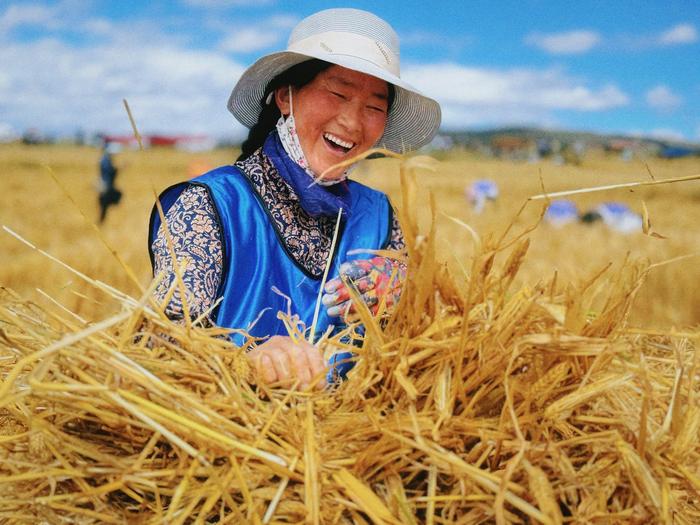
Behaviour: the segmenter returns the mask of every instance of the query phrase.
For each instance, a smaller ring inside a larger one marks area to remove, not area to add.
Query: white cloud
[[[689,23],[681,23],[661,32],[642,34],[624,34],[618,35],[611,40],[611,44],[622,49],[636,51],[652,49],[656,48],[691,44],[700,40],[700,36],[695,26]]]
[[[219,46],[221,50],[228,52],[239,53],[246,53],[266,49],[282,42],[288,37],[291,28],[296,24],[297,18],[284,15],[277,15],[256,24],[248,24],[230,29],[230,34],[222,40]]]
[[[188,48],[190,36],[181,32],[167,33],[163,20],[134,19],[120,22],[95,17],[89,13],[77,16],[73,0],[55,3],[51,9],[37,6],[0,10],[0,26],[7,34],[0,33],[0,104],[3,120],[19,131],[35,127],[47,132],[69,133],[79,128],[88,132],[101,131],[129,134],[130,125],[122,104],[123,97],[128,100],[141,133],[156,132],[206,133],[216,136],[242,136],[245,130],[225,108],[231,90],[245,68],[241,63],[231,58],[221,49],[204,50]],[[298,18],[278,14],[256,22],[260,32],[275,35],[274,43],[286,37]],[[10,30],[21,26],[35,26],[51,37],[25,42],[12,40]],[[63,34],[81,34],[83,44],[68,44]],[[72,16],[53,16],[71,12]],[[248,29],[252,25],[239,24]]]
[[[0,16],[0,34],[6,33],[17,27],[24,26],[40,25],[46,28],[54,28],[58,23],[58,18],[55,9],[45,6],[37,4],[32,4],[20,5],[14,4],[9,6]]]
[[[451,63],[428,65],[414,65],[406,67],[402,76],[423,92],[437,99],[443,105],[444,121],[447,126],[474,124],[510,123],[527,121],[531,122],[548,123],[556,120],[555,112],[559,110],[588,111],[603,111],[628,104],[629,97],[614,84],[593,88],[559,70],[515,69],[502,70],[471,67]]]
[[[105,37],[113,35],[115,31],[115,27],[113,23],[105,19],[97,18],[92,18],[87,20],[81,24],[81,29],[86,32],[96,35],[105,36]]]
[[[123,97],[128,100],[140,131],[144,133],[160,131],[228,135],[242,131],[225,107],[229,92],[244,69],[242,65],[217,52],[187,50],[172,44],[149,44],[139,40],[112,42],[103,45],[78,48],[57,40],[47,39],[28,43],[17,43],[0,46],[0,61],[3,65],[0,75],[0,98],[3,102],[3,119],[20,130],[32,127],[50,131],[70,132],[79,128],[89,131],[129,132],[130,125],[122,104]]]
[[[127,42],[132,42],[136,39],[152,44],[157,40],[161,42],[167,40],[172,42],[183,39],[178,36],[166,36],[162,29],[162,21],[154,20],[130,20],[117,23],[108,19],[89,16],[84,8],[84,3],[78,4],[73,0],[64,0],[51,6],[32,4],[21,6],[13,5],[0,15],[0,37],[9,42],[10,32],[14,29],[22,27],[30,27],[39,31],[44,35],[76,35],[97,37],[104,41],[121,39]]]
[[[685,135],[681,132],[677,130],[669,128],[657,128],[651,130],[648,134],[650,137],[662,140],[678,141],[679,142],[685,141],[686,139]]]
[[[223,51],[243,53],[250,52],[267,48],[275,44],[282,38],[272,32],[262,32],[254,28],[244,28],[236,30],[222,41],[220,46]]]
[[[698,32],[694,25],[687,23],[683,23],[675,26],[660,34],[658,38],[658,42],[663,45],[687,44],[696,42],[699,39]]]
[[[589,30],[575,30],[566,32],[545,34],[539,33],[532,33],[525,38],[526,43],[539,48],[551,54],[581,54],[589,51],[600,44],[602,38],[597,32]]]
[[[548,33],[532,33],[526,36],[524,40],[526,44],[539,48],[551,54],[561,55],[582,54],[604,44],[609,49],[636,51],[668,46],[691,44],[700,40],[700,34],[695,26],[690,23],[680,23],[663,31],[653,33],[641,34],[637,33],[633,34],[602,35],[596,31],[581,29],[564,32]]]
[[[676,110],[682,105],[683,101],[682,97],[674,93],[671,89],[664,85],[659,85],[647,91],[646,96],[645,97],[648,105],[654,109],[664,112],[670,112]]]

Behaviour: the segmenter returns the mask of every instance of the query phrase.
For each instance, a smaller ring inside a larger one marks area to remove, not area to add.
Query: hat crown
[[[294,27],[288,41],[288,48],[293,47],[295,43],[311,37],[318,36],[328,32],[343,32],[361,36],[371,39],[382,45],[395,56],[400,56],[399,37],[389,24],[377,16],[369,12],[351,8],[334,8],[320,11],[302,20]]]

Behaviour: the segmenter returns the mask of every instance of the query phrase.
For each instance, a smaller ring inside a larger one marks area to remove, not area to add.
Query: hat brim
[[[368,61],[355,57],[343,55],[305,54],[283,51],[262,57],[245,71],[235,86],[229,98],[227,106],[230,112],[245,126],[249,128],[255,125],[262,110],[261,102],[265,88],[272,79],[292,66],[313,58],[319,59],[379,78],[395,86],[395,97],[387,121],[385,132],[376,145],[400,153],[417,149],[429,143],[438,131],[441,119],[440,105],[434,100],[422,94],[405,81]]]

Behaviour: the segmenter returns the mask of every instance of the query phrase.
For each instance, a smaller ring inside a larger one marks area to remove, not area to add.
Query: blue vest
[[[189,183],[206,187],[215,206],[223,238],[223,278],[216,297],[222,299],[213,316],[218,326],[244,330],[256,337],[288,334],[284,324],[277,317],[278,311],[295,313],[307,328],[311,327],[322,278],[313,276],[297,263],[288,252],[268,212],[247,177],[235,166],[223,166],[188,182],[178,184],[165,190],[159,197],[165,214]],[[349,251],[360,249],[385,249],[390,242],[393,210],[386,195],[353,181],[348,181],[352,201],[349,219],[342,219],[328,279],[337,276],[339,267],[344,261],[372,257],[365,253],[350,255]],[[315,332],[319,337],[333,322],[321,305]],[[155,238],[160,224],[160,218],[155,208],[151,215],[149,250]],[[240,334],[232,334],[232,341],[240,346],[245,338]]]

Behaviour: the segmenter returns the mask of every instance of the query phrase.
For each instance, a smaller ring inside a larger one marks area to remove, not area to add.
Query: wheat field
[[[114,158],[119,171],[117,186],[124,194],[120,204],[110,209],[104,225],[95,227],[98,210],[96,190],[100,152],[97,148],[60,145],[34,146],[0,145],[0,171],[5,188],[0,197],[0,223],[38,248],[31,248],[6,231],[0,231],[0,284],[44,305],[54,300],[89,321],[109,315],[114,305],[74,273],[37,251],[43,250],[92,279],[99,279],[129,294],[136,294],[149,283],[151,274],[146,245],[148,218],[155,193],[205,167],[230,163],[238,153],[230,148],[197,154],[168,149],[120,152]],[[645,202],[653,230],[665,239],[642,234],[623,235],[606,230],[603,225],[572,224],[558,229],[540,223],[530,234],[531,246],[516,284],[531,286],[556,274],[559,285],[585,282],[611,263],[641,259],[660,266],[653,268],[638,294],[630,320],[632,325],[647,328],[688,328],[700,324],[700,257],[700,181],[585,194],[573,198],[582,211],[602,201],[622,201],[640,213]],[[506,234],[512,237],[537,225],[544,201],[531,201],[521,210],[528,196],[548,192],[649,179],[650,174],[657,180],[700,173],[700,159],[622,161],[606,154],[593,152],[578,166],[560,166],[548,161],[520,163],[478,157],[464,151],[441,152],[431,169],[419,172],[422,208],[416,211],[426,225],[429,220],[429,191],[436,197],[438,256],[453,268],[468,267],[474,244],[472,235],[452,218],[468,224],[482,238]],[[355,179],[388,193],[398,207],[401,203],[397,159],[369,160],[354,173]],[[463,194],[470,181],[487,177],[499,183],[501,196],[478,215],[473,212]]]
[[[697,503],[700,417],[696,346],[698,317],[697,283],[697,183],[658,185],[630,193],[582,196],[580,208],[615,198],[638,209],[645,201],[656,237],[640,234],[622,237],[600,228],[574,224],[558,230],[537,222],[543,205],[523,202],[533,193],[639,179],[641,167],[595,156],[579,167],[506,163],[449,152],[437,163],[424,157],[370,161],[354,174],[393,197],[408,233],[409,274],[401,301],[384,327],[365,309],[359,309],[364,332],[356,366],[340,388],[315,391],[268,387],[255,379],[244,347],[232,348],[217,329],[174,323],[145,305],[150,272],[145,245],[147,216],[155,192],[190,175],[192,166],[228,162],[236,152],[223,150],[206,156],[163,150],[118,154],[123,201],[98,229],[95,182],[98,151],[86,148],[9,146],[0,151],[7,186],[2,198],[3,264],[0,284],[17,289],[28,301],[0,288],[0,454],[0,518],[9,522],[154,523],[216,522],[257,523],[698,523],[700,511]],[[500,182],[502,198],[478,217],[466,205],[463,189],[471,180],[488,176]],[[657,180],[697,173],[697,160],[648,164]],[[319,341],[320,350],[331,353],[346,344],[338,338]],[[282,313],[294,338],[306,337],[290,314]],[[144,299],[134,302],[95,280]],[[627,321],[636,290],[636,303],[629,328]]]

